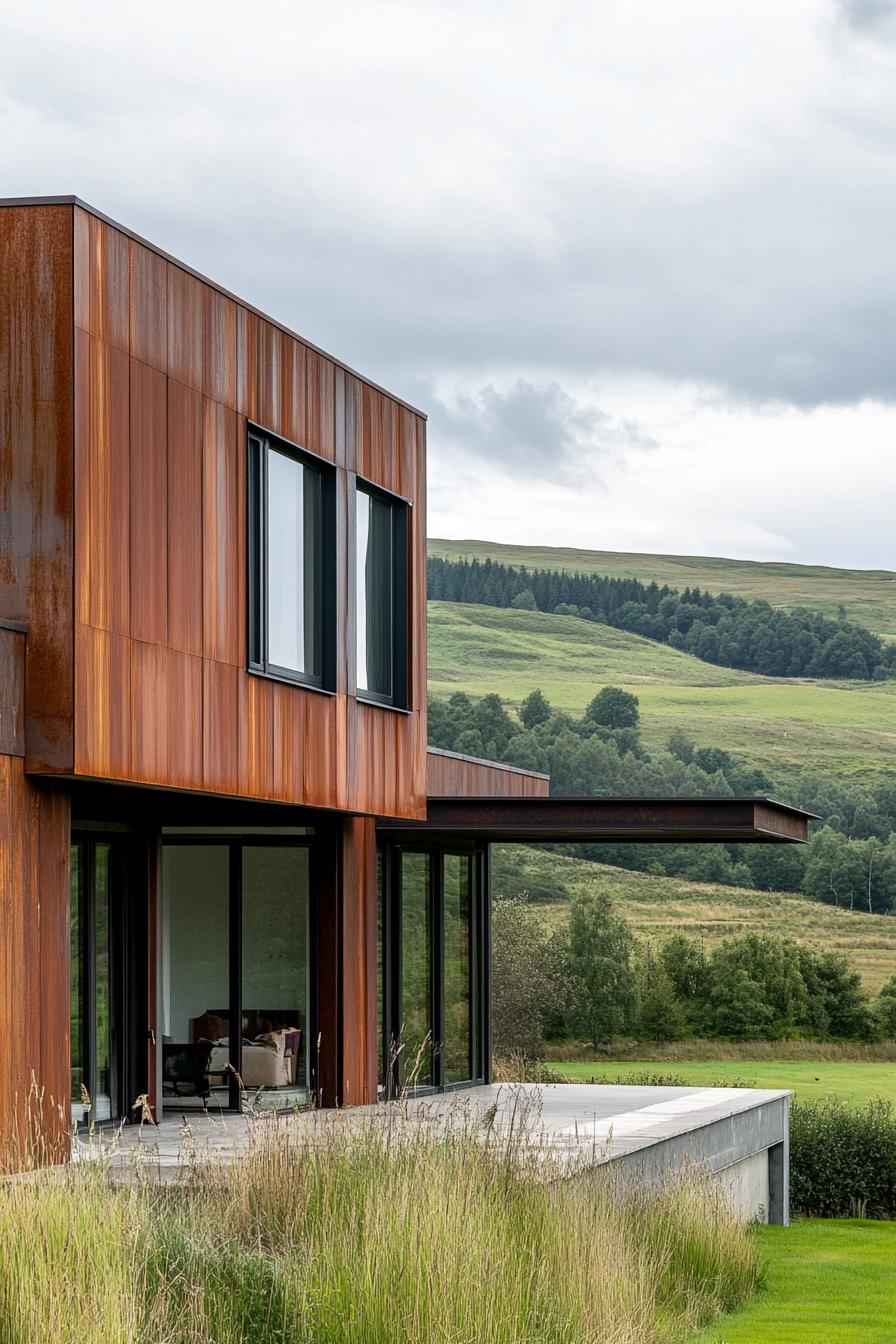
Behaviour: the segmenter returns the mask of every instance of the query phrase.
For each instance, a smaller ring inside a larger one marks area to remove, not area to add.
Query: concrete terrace
[[[425,1124],[466,1128],[502,1139],[518,1134],[522,1152],[536,1152],[548,1175],[567,1176],[609,1163],[631,1179],[653,1182],[694,1166],[706,1170],[721,1183],[745,1218],[786,1223],[788,1215],[788,1092],[740,1088],[652,1087],[585,1084],[494,1084],[456,1092],[343,1110],[251,1115],[217,1115],[193,1111],[167,1117],[159,1125],[127,1126],[119,1132],[103,1131],[90,1142],[75,1141],[76,1158],[104,1157],[120,1179],[137,1169],[149,1170],[163,1180],[175,1180],[197,1161],[235,1161],[253,1145],[273,1138],[299,1144],[320,1142],[333,1127],[358,1131],[367,1126],[400,1136],[402,1126]]]

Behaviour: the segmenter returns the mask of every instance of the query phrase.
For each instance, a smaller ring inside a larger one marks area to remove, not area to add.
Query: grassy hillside
[[[697,586],[712,593],[728,592],[744,598],[762,598],[777,607],[805,606],[835,618],[841,604],[846,607],[849,618],[890,639],[896,639],[896,572],[880,570],[853,570],[814,566],[734,560],[715,557],[673,556],[510,545],[474,540],[432,540],[428,542],[430,554],[446,558],[489,558],[513,565],[594,573],[652,581],[678,588]]]
[[[786,936],[820,950],[844,952],[860,973],[865,988],[875,993],[896,971],[896,918],[850,912],[817,902],[797,894],[767,892],[707,884],[613,868],[524,846],[500,846],[495,857],[495,893],[507,894],[531,887],[534,891],[559,881],[571,893],[596,886],[608,892],[638,935],[652,938],[675,930],[704,938],[709,947],[729,936],[759,930]],[[566,901],[541,905],[547,918],[559,922],[566,919]]]
[[[475,697],[494,692],[517,704],[533,687],[539,687],[556,707],[579,713],[602,686],[613,683],[634,691],[640,699],[643,737],[649,748],[663,745],[674,727],[683,727],[699,744],[723,747],[762,767],[782,783],[799,771],[830,771],[859,780],[896,771],[896,680],[883,683],[818,682],[764,677],[715,666],[658,643],[616,629],[570,617],[463,604],[429,603],[429,680],[431,693],[446,696],[459,689]]]

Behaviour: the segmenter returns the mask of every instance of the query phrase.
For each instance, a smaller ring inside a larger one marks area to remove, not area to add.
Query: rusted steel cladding
[[[74,467],[75,773],[86,775],[399,817],[421,817],[425,809],[425,426],[421,417],[288,332],[111,224],[74,207]],[[247,672],[247,432],[252,423],[319,456],[336,467],[336,680],[334,695],[261,679]],[[359,703],[354,699],[353,496],[358,476],[409,500],[410,709],[406,712]]]
[[[546,797],[550,790],[550,778],[546,775],[428,748],[427,757],[427,792],[429,797]]]
[[[29,767],[46,772],[70,772],[73,758],[73,662],[72,597],[73,465],[72,457],[73,305],[72,207],[49,206],[41,208],[15,207],[0,210],[0,532],[0,617],[27,625],[26,666],[28,716],[24,728]]]

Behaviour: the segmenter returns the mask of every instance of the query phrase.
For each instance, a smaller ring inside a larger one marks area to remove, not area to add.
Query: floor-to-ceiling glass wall
[[[312,833],[306,828],[256,828],[236,836],[216,827],[193,833],[182,827],[163,830],[161,988],[163,1104],[171,1109],[266,1109],[305,1104],[310,1098],[311,1022],[311,901]]]
[[[379,864],[378,971],[381,1017],[380,1085],[385,1096],[404,1089],[449,1088],[484,1079],[486,1058],[485,1021],[482,1010],[487,911],[485,907],[484,852],[480,850],[413,849],[390,844],[381,851]]]

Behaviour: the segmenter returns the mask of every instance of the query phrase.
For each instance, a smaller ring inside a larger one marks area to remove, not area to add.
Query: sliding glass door
[[[380,887],[378,970],[381,1010],[381,1086],[386,1095],[408,1089],[445,1089],[483,1080],[486,1074],[486,1017],[483,1010],[487,911],[483,897],[485,858],[483,851],[417,850],[390,845],[382,851],[378,870]]]
[[[277,1109],[306,1103],[310,1098],[311,984],[311,849],[308,843],[266,828],[258,835],[163,833],[161,997],[163,1101],[171,1109]]]

